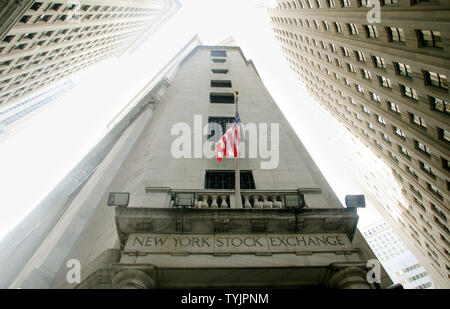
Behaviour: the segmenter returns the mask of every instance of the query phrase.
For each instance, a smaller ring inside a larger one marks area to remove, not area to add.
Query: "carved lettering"
[[[207,235],[203,234],[134,234],[130,235],[124,250],[161,253],[182,252],[190,253],[239,252],[298,252],[303,250],[308,251],[331,251],[342,250],[347,251],[352,249],[351,243],[346,235],[342,233],[328,234],[249,234],[213,234]]]

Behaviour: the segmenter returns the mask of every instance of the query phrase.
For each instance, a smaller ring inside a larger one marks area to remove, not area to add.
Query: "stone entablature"
[[[227,233],[236,234],[271,233],[292,234],[310,234],[343,233],[351,242],[355,232],[358,219],[356,209],[289,209],[285,208],[279,209],[234,209],[230,208],[224,209],[154,208],[116,208],[116,222],[121,248],[124,248],[129,236],[133,234],[176,234],[180,233],[203,234]]]
[[[344,233],[303,234],[268,234],[264,233],[252,234],[230,234],[216,233],[214,234],[131,234],[128,238],[123,251],[125,254],[138,252],[157,253],[199,253],[203,254],[208,253],[246,253],[250,254],[257,253],[293,253],[306,251],[310,252],[337,251],[347,251],[352,250],[352,245],[348,238]]]

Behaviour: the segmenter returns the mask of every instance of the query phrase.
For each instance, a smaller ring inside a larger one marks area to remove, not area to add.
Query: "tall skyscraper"
[[[139,38],[153,26],[179,8],[178,2],[174,0],[141,1],[131,0],[110,1],[106,0],[77,0],[65,1],[43,0],[38,1],[30,0],[19,1],[7,0],[0,5],[0,69],[0,106],[16,100],[27,94],[107,57],[120,55],[128,48],[132,47]]]
[[[14,104],[10,104],[7,108],[0,108],[0,139],[2,134],[8,134],[15,127],[25,119],[39,111],[50,103],[62,97],[70,91],[75,85],[72,80],[68,79],[31,96]]]
[[[123,130],[96,168],[72,194],[67,206],[43,240],[33,248],[33,254],[21,267],[9,287],[92,288],[97,287],[110,288],[318,287],[333,288],[377,288],[369,279],[368,270],[378,273],[369,262],[375,256],[357,228],[357,204],[344,208],[264,86],[252,62],[245,58],[240,48],[229,46],[197,46],[153,86],[142,93],[138,102],[113,129],[117,126]],[[243,128],[240,159],[224,158],[220,164],[216,158],[215,145],[233,119],[238,105]],[[377,276],[383,289],[392,283],[383,268]],[[235,163],[240,168],[240,196],[235,190]],[[80,265],[81,276],[77,276],[73,265]],[[30,231],[24,238],[33,237],[33,225],[29,224]],[[239,90],[238,101],[234,93]]]
[[[380,221],[371,225],[361,229],[362,234],[369,244],[389,275],[395,283],[401,284],[405,289],[422,289],[433,288],[432,282],[425,269],[419,263],[415,257],[411,253],[389,225],[384,221]]]
[[[133,127],[134,120],[143,112],[151,113],[156,107],[160,102],[171,77],[177,69],[180,62],[193,48],[201,43],[197,36],[193,36],[149,81],[145,87],[112,119],[105,129],[105,134],[98,142],[80,161],[30,213],[16,226],[0,240],[0,288],[6,288],[10,286],[26,264],[33,256],[37,248],[41,245],[71,204],[73,200],[88,181],[127,128]],[[53,256],[52,261],[44,264],[51,264],[50,268],[43,266],[33,270],[23,285],[25,287],[48,288],[51,283],[48,276],[60,261],[57,257]],[[67,242],[71,244],[72,238],[68,238]]]
[[[365,144],[384,159],[391,167],[408,201],[407,209],[400,209],[406,225],[401,236],[407,243],[415,242],[410,249],[436,281],[437,286],[450,287],[450,231],[448,227],[450,178],[449,155],[450,136],[449,121],[449,98],[447,78],[450,73],[449,33],[448,28],[450,3],[446,1],[418,1],[402,0],[376,1],[381,6],[368,7],[368,1],[344,0],[298,0],[294,1],[276,1],[268,9],[275,36],[279,42],[291,68],[306,85],[312,96]],[[384,210],[380,209],[381,214],[388,216]]]

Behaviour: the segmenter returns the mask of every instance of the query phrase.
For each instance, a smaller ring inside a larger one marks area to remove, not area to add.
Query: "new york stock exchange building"
[[[379,283],[368,281],[369,261],[376,258],[357,228],[357,208],[342,205],[264,86],[253,63],[245,58],[239,47],[197,45],[180,53],[157,80],[148,85],[136,99],[136,103],[118,117],[111,131],[94,150],[92,157],[101,158],[88,178],[66,199],[54,198],[52,205],[65,204],[49,224],[46,234],[28,245],[29,249],[13,262],[8,273],[10,288],[129,288],[152,289],[181,288],[287,288],[372,289],[389,287],[392,283],[381,266]],[[243,156],[238,159],[240,192],[235,192],[235,158],[225,158],[219,163],[214,148],[220,136],[213,130],[225,132],[235,118],[237,102],[244,136],[240,145]],[[75,284],[67,280],[70,261],[80,262],[81,281]],[[257,147],[259,155],[251,157],[252,147]],[[239,90],[238,103],[236,99],[235,90]]]

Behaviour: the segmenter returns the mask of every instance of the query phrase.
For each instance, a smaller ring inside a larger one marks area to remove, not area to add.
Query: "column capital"
[[[123,269],[116,273],[112,278],[112,287],[115,289],[152,289],[156,286],[155,282],[150,274],[144,271],[135,269]]]
[[[331,275],[327,282],[328,287],[332,289],[372,289],[373,287],[367,280],[367,270],[360,266],[350,266],[336,268],[332,267],[331,271],[332,271]]]

